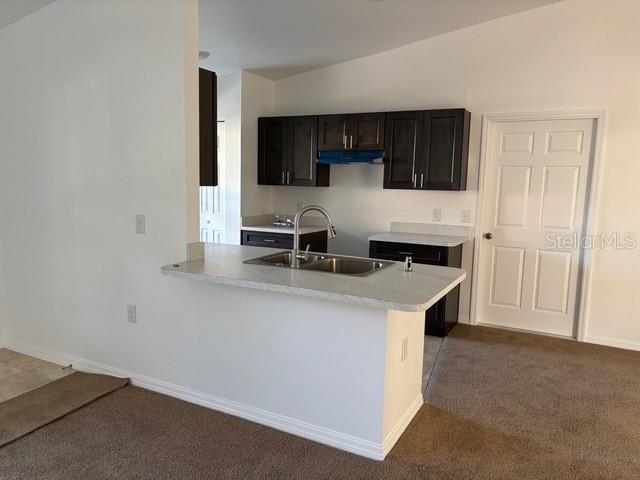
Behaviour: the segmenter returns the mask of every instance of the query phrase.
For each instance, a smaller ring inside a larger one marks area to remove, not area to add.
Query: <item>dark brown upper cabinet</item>
[[[384,181],[384,188],[395,189],[440,190],[465,190],[468,158],[468,146],[470,123],[470,113],[463,109],[445,109],[424,111],[387,113],[387,124]]]
[[[384,167],[384,188],[395,189],[416,189],[416,169],[420,159],[419,140],[422,129],[423,112],[397,112],[387,114],[386,123],[386,131]]]
[[[217,131],[217,78],[215,73],[203,69],[199,69],[199,134],[200,156],[199,160],[200,170],[200,186],[218,186]]]
[[[301,116],[299,117],[273,117],[259,118],[259,137],[258,184],[265,185],[314,186],[329,186],[329,166],[316,163],[317,149],[318,116]]]
[[[318,150],[323,151],[334,151],[345,150],[347,147],[347,133],[349,129],[349,115],[323,115],[318,118]]]
[[[287,157],[287,127],[288,119],[284,117],[272,118],[259,118],[259,134],[258,183],[266,185],[286,185]]]
[[[329,115],[320,116],[318,122],[318,151],[336,151],[351,150],[360,151],[384,149],[385,113],[363,113],[361,114]]]
[[[424,112],[422,127],[422,156],[423,160],[420,171],[421,188],[428,190],[466,190],[470,121],[470,113],[463,109],[448,109],[446,110],[433,110]]]

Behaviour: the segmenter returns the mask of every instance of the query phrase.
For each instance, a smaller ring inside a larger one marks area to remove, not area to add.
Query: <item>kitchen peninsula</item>
[[[215,386],[220,398],[215,408],[307,438],[374,459],[384,459],[423,403],[421,387],[423,354],[425,311],[462,281],[466,275],[462,269],[416,264],[411,272],[405,271],[402,263],[391,262],[367,275],[351,275],[325,272],[318,269],[288,268],[276,265],[245,263],[250,260],[279,253],[267,248],[206,243],[204,257],[162,267],[164,275],[203,282],[193,288],[207,288],[212,303],[219,306],[208,315],[212,322],[219,322],[218,342],[231,352],[225,363],[226,378]],[[217,318],[218,312],[231,312],[231,318]],[[358,263],[356,259],[332,255],[334,263],[341,258]],[[237,294],[252,288],[253,294]]]

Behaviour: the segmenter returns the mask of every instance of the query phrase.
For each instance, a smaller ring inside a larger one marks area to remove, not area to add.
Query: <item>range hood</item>
[[[384,150],[380,150],[378,151],[323,151],[319,152],[317,163],[333,165],[346,164],[383,164]]]

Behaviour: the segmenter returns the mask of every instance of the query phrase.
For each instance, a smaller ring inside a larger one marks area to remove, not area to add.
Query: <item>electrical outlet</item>
[[[461,213],[461,223],[465,223],[467,224],[471,223],[471,210],[462,210]]]
[[[443,221],[442,220],[442,210],[439,208],[433,208],[432,213],[432,221],[437,222]]]
[[[304,202],[302,201],[298,201],[297,204],[297,210],[295,211],[298,211],[304,207]]]
[[[139,214],[137,215],[136,216],[136,233],[139,234],[143,234],[143,236],[146,232],[146,220],[145,215]]]
[[[403,362],[407,360],[408,356],[408,338],[404,337],[401,342],[401,362]]]
[[[129,323],[137,323],[137,309],[136,305],[132,304],[128,304],[127,307],[127,319]]]

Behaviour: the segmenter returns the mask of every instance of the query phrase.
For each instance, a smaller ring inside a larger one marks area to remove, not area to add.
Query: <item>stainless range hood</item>
[[[317,162],[321,164],[337,165],[352,164],[383,164],[384,151],[380,150],[381,151],[323,151],[319,152]]]

